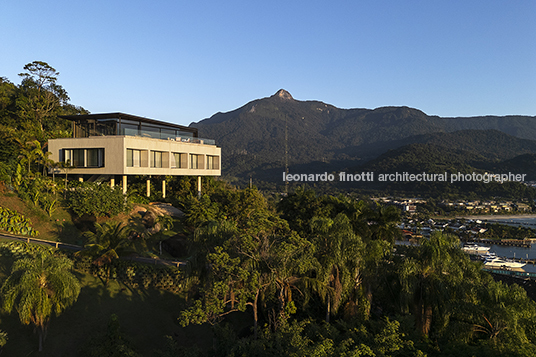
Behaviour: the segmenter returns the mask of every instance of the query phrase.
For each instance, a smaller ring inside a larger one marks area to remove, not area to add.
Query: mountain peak
[[[287,91],[283,89],[279,89],[272,97],[274,97],[279,98],[285,100],[292,100],[294,99],[291,94]]]

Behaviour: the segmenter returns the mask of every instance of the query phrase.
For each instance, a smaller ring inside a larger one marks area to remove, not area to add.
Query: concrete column
[[[113,176],[110,181],[110,186],[113,188],[115,185],[115,179]]]
[[[165,198],[166,196],[166,183],[165,178],[162,182],[162,197]]]
[[[201,176],[198,176],[197,184],[198,196],[201,197],[201,192],[202,188],[201,181]]]
[[[149,197],[150,197],[150,178],[148,178],[146,182],[146,196]]]
[[[123,175],[122,178],[123,194],[126,194],[127,192],[127,176],[125,175]]]

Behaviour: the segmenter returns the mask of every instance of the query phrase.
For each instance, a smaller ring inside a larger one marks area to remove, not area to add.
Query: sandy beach
[[[488,223],[497,223],[506,225],[521,226],[536,228],[536,214],[519,214],[515,215],[483,215],[461,216],[456,217],[459,219],[464,218],[467,220],[471,219],[472,221],[479,220]]]

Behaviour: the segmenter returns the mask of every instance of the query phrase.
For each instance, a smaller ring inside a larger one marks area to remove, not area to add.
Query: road
[[[4,239],[42,245],[43,246],[74,251],[79,251],[84,248],[81,246],[58,242],[49,241],[35,238],[27,237],[22,237],[13,235],[5,234],[0,234],[0,239]],[[168,266],[185,267],[187,263],[183,261],[173,261],[160,259],[156,258],[136,257],[122,257],[119,259],[125,260],[129,260],[139,262],[144,264],[161,265]]]

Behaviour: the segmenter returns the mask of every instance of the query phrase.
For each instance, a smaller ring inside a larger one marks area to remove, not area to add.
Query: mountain
[[[198,128],[201,136],[215,139],[218,145],[222,147],[222,167],[224,175],[229,179],[246,180],[251,177],[256,181],[264,181],[279,185],[282,181],[281,177],[287,158],[290,171],[296,173],[313,173],[338,170],[356,166],[373,159],[389,150],[416,143],[433,143],[440,146],[475,152],[487,160],[501,160],[510,159],[520,154],[536,154],[536,116],[490,116],[463,118],[444,118],[428,115],[417,109],[405,107],[394,107],[342,109],[319,101],[302,101],[294,99],[290,93],[282,89],[270,97],[254,100],[233,111],[215,114],[211,117],[190,125]]]

